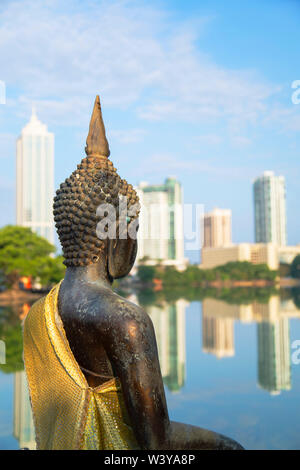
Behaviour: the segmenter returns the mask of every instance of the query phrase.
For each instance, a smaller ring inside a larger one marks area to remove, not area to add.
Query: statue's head
[[[54,219],[60,241],[63,249],[64,263],[67,267],[74,267],[85,266],[105,260],[110,277],[117,278],[125,276],[130,270],[135,260],[137,248],[136,234],[138,226],[139,203],[137,195],[132,186],[120,178],[109,158],[110,153],[103,122],[99,97],[97,95],[95,102],[85,149],[86,155],[73,173],[60,186],[54,199]]]

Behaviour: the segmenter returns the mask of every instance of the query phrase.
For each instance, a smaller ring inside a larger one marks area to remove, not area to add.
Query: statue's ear
[[[112,278],[117,279],[126,276],[130,271],[135,261],[136,256],[137,252],[137,240],[129,237],[126,239],[108,239],[108,269],[109,273]]]

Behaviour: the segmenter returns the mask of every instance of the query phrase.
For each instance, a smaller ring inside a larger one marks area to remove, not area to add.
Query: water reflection
[[[36,448],[34,427],[33,423],[32,414],[27,384],[26,375],[24,371],[14,373],[14,402],[13,425],[13,435],[18,440],[20,448],[27,448],[32,450]]]
[[[13,373],[14,377],[13,384],[13,435],[19,444],[19,448],[35,449],[36,447],[33,421],[28,389],[27,384],[26,375],[24,371],[23,357],[22,332],[22,324],[30,308],[30,303],[14,304],[10,306],[0,306],[0,337],[5,345],[5,356],[0,369],[7,374]]]
[[[151,301],[140,302],[151,317],[155,329],[161,368],[164,383],[175,400],[174,392],[178,392],[183,399],[190,387],[197,370],[196,362],[189,370],[189,377],[186,376],[187,365],[199,355],[201,347],[207,361],[209,355],[220,359],[214,364],[227,364],[232,362],[237,368],[240,349],[236,348],[242,330],[235,327],[239,323],[246,325],[255,324],[252,330],[256,337],[256,343],[248,334],[245,346],[249,352],[248,356],[253,358],[253,349],[257,355],[254,372],[257,377],[256,382],[260,389],[267,392],[262,394],[268,399],[268,394],[275,395],[292,389],[290,319],[300,317],[300,296],[297,292],[291,297],[291,291],[275,295],[264,296],[263,303],[260,298],[249,303],[243,299],[241,304],[237,303],[236,293],[232,304],[228,300],[228,295],[202,298],[202,318],[197,315],[198,327],[194,324],[186,313],[190,303],[182,298],[166,297],[161,293],[151,296]],[[5,346],[5,354],[6,364],[0,364],[0,372],[14,375],[13,390],[13,408],[12,419],[13,435],[21,448],[25,447],[35,449],[34,429],[31,408],[22,358],[22,332],[21,325],[30,307],[29,303],[17,306],[0,307],[0,339]],[[187,324],[191,326],[189,330],[196,339],[196,345],[191,353],[193,357],[187,356],[186,349]],[[210,362],[211,365],[207,374],[213,377],[217,366]],[[128,299],[138,304],[141,298],[131,294]],[[199,325],[202,321],[202,345],[199,344]],[[197,294],[188,297],[198,302]],[[201,381],[199,390],[204,385]],[[255,383],[252,375],[251,382]]]
[[[213,354],[219,358],[235,355],[234,338],[234,321],[238,320],[244,323],[257,323],[257,346],[258,368],[258,385],[272,394],[279,394],[281,390],[291,390],[290,333],[289,318],[300,318],[300,311],[296,306],[292,299],[281,300],[279,296],[271,296],[266,303],[254,302],[248,305],[233,305],[217,299],[209,298],[203,300],[202,313],[202,345],[203,352]]]
[[[263,322],[257,325],[258,362],[258,384],[264,389],[268,391],[272,394],[279,394],[281,390],[291,390],[291,375],[290,352],[289,318],[282,318],[269,322]]]

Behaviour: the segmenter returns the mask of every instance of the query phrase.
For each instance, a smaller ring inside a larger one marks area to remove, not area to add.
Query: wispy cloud
[[[108,136],[118,141],[123,144],[129,144],[139,142],[142,140],[147,133],[145,130],[141,129],[131,129],[127,130],[114,130],[108,131]]]
[[[83,4],[76,0],[67,0],[63,3],[56,0],[16,0],[4,3],[0,12],[0,49],[1,61],[6,64],[2,71],[1,79],[6,81],[8,97],[13,91],[16,96],[8,105],[21,115],[28,116],[28,109],[34,101],[43,115],[47,115],[47,122],[72,125],[86,122],[93,96],[99,91],[106,107],[135,107],[139,118],[147,120],[175,120],[215,122],[226,119],[228,123],[255,122],[268,110],[268,99],[279,90],[278,86],[265,82],[252,71],[226,69],[216,64],[206,56],[200,54],[196,44],[201,28],[201,18],[196,24],[192,21],[187,24],[173,24],[164,12],[141,1],[87,1]],[[214,19],[204,17],[202,23],[206,24]]]
[[[193,139],[193,143],[200,145],[218,145],[223,141],[222,137],[216,134],[209,134],[205,135],[200,135],[196,137]]]
[[[239,179],[244,178],[249,179],[249,175],[254,171],[249,168],[249,173],[245,171],[245,166],[236,167],[227,165],[223,166],[217,164],[210,158],[205,158],[204,156],[200,159],[180,159],[168,154],[154,154],[145,159],[144,157],[142,166],[136,167],[135,174],[138,177],[151,176],[156,175],[158,165],[160,170],[167,175],[173,175],[178,177],[185,173],[188,174],[209,174],[215,176],[213,177],[222,176],[232,179]]]
[[[234,147],[241,148],[249,146],[251,143],[251,139],[248,138],[248,137],[236,135],[231,137],[231,145]]]
[[[290,108],[286,108],[277,106],[272,107],[264,118],[264,125],[272,125],[277,124],[281,131],[282,132],[295,132],[293,131],[300,132],[300,105],[294,105]]]

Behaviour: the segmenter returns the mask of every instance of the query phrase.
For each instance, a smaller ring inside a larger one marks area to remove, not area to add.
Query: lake
[[[174,293],[154,292],[130,293],[126,296],[132,301],[143,305],[152,319],[156,333],[161,367],[171,419],[201,426],[227,435],[237,440],[247,449],[300,449],[300,367],[295,340],[300,340],[300,312],[299,291],[292,290],[263,292],[251,289],[235,290],[231,292],[209,292],[205,294],[193,291]],[[0,306],[0,449],[34,448],[34,432],[25,376],[22,365],[22,344],[21,323],[30,305]]]

